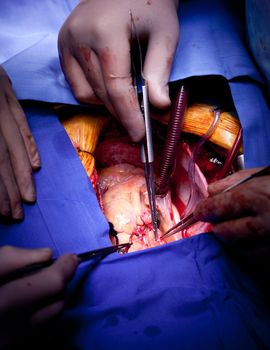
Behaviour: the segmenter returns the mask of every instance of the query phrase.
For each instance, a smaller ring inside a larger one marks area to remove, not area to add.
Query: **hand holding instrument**
[[[16,279],[21,278],[45,268],[50,266],[58,259],[54,258],[43,262],[28,265],[21,268],[15,270],[1,277],[0,278],[0,286],[9,282]],[[78,259],[79,264],[89,260],[96,257],[103,257],[107,255],[130,247],[133,243],[125,243],[111,246],[85,252],[84,253],[76,254]]]
[[[172,227],[165,233],[161,236],[161,239],[165,239],[187,228],[198,221],[194,216],[193,212],[187,216],[183,219],[178,222],[177,224]],[[263,176],[270,175],[270,166],[267,166],[262,169],[248,176],[247,176],[226,188],[220,193],[223,193],[228,192],[242,184],[247,182],[254,178]]]
[[[145,123],[145,137],[143,142],[141,146],[141,159],[144,167],[144,171],[146,182],[148,196],[153,228],[155,240],[159,239],[158,238],[157,209],[155,197],[154,163],[154,158],[153,145],[152,134],[151,119],[149,111],[149,106],[148,89],[147,82],[143,74],[142,53],[141,47],[137,33],[135,23],[131,12],[130,11],[131,23],[131,27],[133,46],[135,52],[131,52],[133,76],[133,84],[136,91],[138,94],[138,88],[141,87],[142,93],[141,110],[143,114]],[[137,57],[139,60],[139,72],[137,75],[136,68],[136,63]],[[139,57],[135,56],[138,55]]]

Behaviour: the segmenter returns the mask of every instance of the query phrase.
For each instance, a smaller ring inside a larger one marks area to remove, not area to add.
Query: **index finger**
[[[25,115],[22,108],[16,98],[12,90],[9,91],[8,100],[10,109],[18,126],[20,132],[23,139],[28,156],[33,170],[39,169],[40,167],[40,158],[36,143],[33,136],[31,132]]]
[[[8,150],[10,158],[11,163],[15,177],[21,196],[23,200],[31,202],[35,201],[36,195],[34,182],[32,174],[32,169],[31,165],[24,142],[17,123],[12,112],[9,107],[8,103],[3,103],[2,106],[1,113],[0,128],[6,143]]]
[[[144,122],[138,101],[137,95],[133,85],[131,73],[131,67],[130,44],[127,36],[120,38],[114,38],[108,42],[101,48],[97,49],[97,54],[100,61],[105,86],[117,117],[126,129],[133,141],[137,142],[143,138],[145,131]],[[120,41],[122,45],[118,45]]]

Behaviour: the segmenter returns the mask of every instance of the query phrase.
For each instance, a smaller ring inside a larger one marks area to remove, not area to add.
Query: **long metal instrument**
[[[149,102],[147,81],[144,77],[143,72],[142,51],[139,39],[137,33],[136,27],[132,13],[130,10],[131,23],[132,45],[135,46],[135,54],[132,50],[131,54],[133,75],[133,84],[135,89],[138,95],[138,88],[141,87],[142,93],[141,110],[144,117],[145,125],[145,137],[143,142],[141,146],[141,158],[144,168],[144,172],[145,176],[150,209],[153,228],[155,240],[159,239],[158,238],[157,209],[155,195],[155,186],[154,163],[154,156],[152,134],[151,119],[149,111]],[[136,68],[136,62],[138,58],[139,64],[139,71],[137,75]],[[137,53],[138,57],[134,57]]]
[[[55,257],[54,259],[50,259],[46,261],[38,263],[28,265],[21,268],[15,270],[5,275],[0,278],[0,285],[2,285],[16,279],[21,278],[33,273],[50,266],[57,260]],[[125,243],[117,245],[110,246],[78,254],[77,255],[78,260],[79,264],[86,261],[99,256],[100,257],[128,248],[133,244],[131,243]]]
[[[192,213],[191,213],[175,225],[172,227],[165,233],[161,236],[161,239],[165,239],[181,231],[182,231],[198,221],[198,220],[194,218],[194,214]],[[267,166],[262,169],[242,179],[231,185],[222,191],[221,193],[224,193],[232,190],[240,185],[249,181],[254,178],[263,176],[270,175],[270,166]]]

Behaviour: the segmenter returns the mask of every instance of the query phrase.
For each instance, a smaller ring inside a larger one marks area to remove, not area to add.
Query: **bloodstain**
[[[174,220],[174,215],[172,210],[170,207],[170,216],[171,220]]]
[[[149,0],[145,3],[150,6],[151,5],[151,1]]]
[[[174,57],[170,56],[168,58],[167,56],[166,63],[166,67],[169,71],[170,69],[172,64],[173,58]]]
[[[185,228],[182,232],[182,237],[184,238],[188,238],[188,234],[186,229]]]
[[[130,106],[134,108],[135,109],[137,108],[138,104],[138,100],[135,92],[133,88],[131,90],[130,88],[128,92],[129,96],[129,100]]]
[[[110,48],[109,47],[105,47],[101,50],[100,51],[100,60],[102,61],[102,65],[109,67],[107,66],[113,67],[117,62],[117,58],[111,52]]]
[[[149,337],[153,337],[157,336],[161,334],[161,329],[159,327],[155,326],[149,326],[144,329],[144,334]]]
[[[31,282],[27,282],[27,287],[32,287],[32,283]]]
[[[79,47],[79,50],[82,54],[84,59],[87,63],[90,62],[91,56],[91,50],[85,47]]]

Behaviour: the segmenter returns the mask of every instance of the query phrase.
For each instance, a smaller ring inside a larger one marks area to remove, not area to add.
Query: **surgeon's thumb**
[[[169,95],[169,89],[168,84],[174,56],[175,51],[177,43],[178,36],[176,35],[168,41],[168,36],[164,35],[164,33],[158,33],[154,32],[156,33],[150,38],[146,55],[145,59],[144,70],[144,74],[148,84],[149,98],[150,102],[153,106],[157,108],[164,109],[169,107],[171,103]]]
[[[155,79],[149,79],[148,85],[149,97],[150,103],[155,107],[159,109],[164,109],[168,108],[171,104],[171,101],[169,95],[169,89],[168,84],[164,84],[162,81],[155,81]]]
[[[169,95],[169,89],[168,82],[170,73],[170,69],[168,66],[164,66],[164,61],[163,63],[164,58],[162,59],[157,51],[157,48],[151,50],[151,46],[148,50],[145,63],[144,69],[144,73],[148,87],[148,91],[149,99],[150,103],[155,107],[159,109],[165,109],[169,107],[171,103]]]

